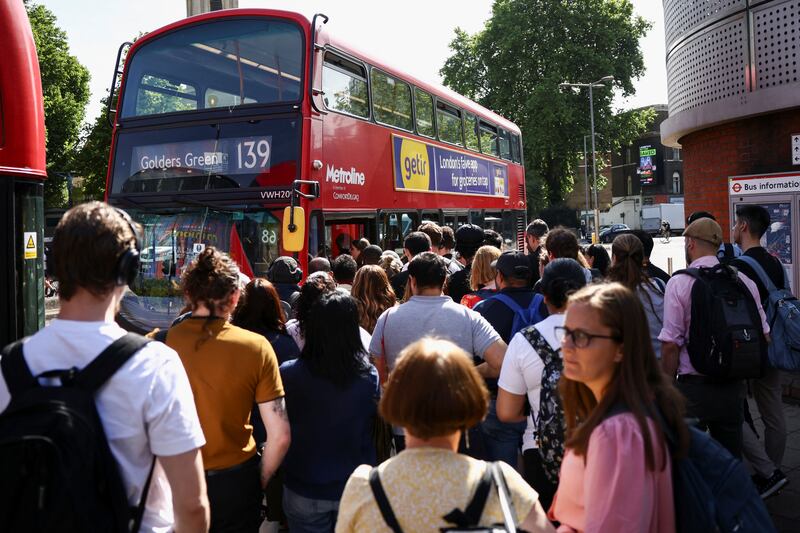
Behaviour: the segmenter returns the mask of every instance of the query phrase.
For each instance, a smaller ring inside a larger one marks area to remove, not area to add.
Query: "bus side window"
[[[325,56],[322,77],[322,85],[325,106],[330,110],[341,112],[363,118],[369,118],[368,86],[365,69],[362,65],[328,52]]]
[[[510,134],[505,129],[499,128],[499,145],[500,157],[507,160],[511,160],[511,151]]]
[[[497,139],[497,129],[495,126],[481,120],[480,125],[480,145],[482,154],[492,155],[499,158],[499,153]]]
[[[514,211],[508,210],[504,210],[501,212],[487,212],[486,214],[484,227],[496,231],[502,236],[503,240],[504,250],[517,250],[516,216]]]
[[[409,131],[413,131],[411,90],[409,85],[374,68],[371,71],[371,85],[374,116],[377,122]]]
[[[403,256],[403,246],[405,238],[409,233],[415,231],[419,224],[419,214],[415,211],[410,212],[394,213],[383,213],[378,221],[379,227],[379,233],[381,237],[380,245],[383,250],[395,250],[399,255]]]
[[[516,134],[511,134],[511,154],[512,160],[516,163],[521,163],[521,151],[520,136]]]
[[[478,138],[478,123],[475,115],[466,111],[464,114],[464,128],[466,147],[477,152],[480,150]]]
[[[431,95],[415,87],[416,117],[417,132],[421,135],[433,138],[435,137],[434,120],[434,114],[433,99]]]
[[[463,140],[461,122],[461,111],[453,106],[437,100],[436,105],[438,131],[440,140],[453,144],[460,145],[464,144]]]

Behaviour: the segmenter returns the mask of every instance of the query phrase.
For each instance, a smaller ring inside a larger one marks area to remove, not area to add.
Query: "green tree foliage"
[[[80,147],[74,161],[74,167],[76,174],[84,178],[81,194],[84,200],[102,200],[104,196],[112,136],[112,128],[109,124],[105,111],[108,106],[108,98],[112,98],[111,109],[116,109],[122,77],[117,76],[112,96],[107,95],[101,99],[101,112],[92,123],[84,126],[81,134]],[[143,106],[136,110],[142,114],[155,113],[169,105],[159,93],[147,91],[139,99],[137,105]],[[123,65],[130,47],[125,47],[120,60],[119,68]],[[186,104],[182,100],[175,97],[179,106]],[[143,34],[140,34],[130,42],[134,42]],[[183,110],[183,106],[176,109]]]
[[[84,178],[82,189],[83,200],[102,200],[104,195],[112,134],[112,129],[107,120],[105,112],[101,112],[94,122],[84,127],[82,133],[81,146],[74,160],[73,168],[76,174]],[[107,96],[101,100],[103,110],[105,110],[108,100]]]
[[[66,33],[58,27],[55,15],[45,7],[25,1],[26,8],[31,25],[37,50],[41,75],[45,116],[47,165],[48,178],[45,184],[45,206],[50,207],[65,207],[67,202],[66,178],[61,174],[70,171],[85,114],[85,108],[90,96],[89,85],[90,76],[88,71],[74,56],[70,55]]]
[[[633,80],[644,74],[644,64],[638,41],[650,27],[650,23],[634,14],[630,0],[495,0],[492,15],[481,32],[471,36],[458,28],[450,45],[452,52],[440,72],[446,85],[515,122],[522,129],[529,207],[533,213],[546,206],[559,204],[571,189],[584,135],[590,132],[588,95],[585,89],[579,93],[558,89],[561,82],[592,82],[610,74],[615,77],[614,88],[626,96],[634,93]],[[597,152],[617,149],[643,132],[653,115],[652,110],[614,114],[611,108],[613,93],[611,89],[594,89],[595,121],[598,138]]]

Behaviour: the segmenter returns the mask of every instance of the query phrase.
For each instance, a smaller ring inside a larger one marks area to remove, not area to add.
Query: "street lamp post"
[[[606,87],[606,83],[614,80],[614,76],[606,76],[592,83],[560,83],[559,88],[589,88],[590,120],[592,144],[593,180],[594,212],[594,230],[592,242],[595,242],[599,234],[599,208],[597,184],[596,161],[596,154],[593,107],[593,88],[600,87]]]
[[[585,193],[585,211],[582,217],[587,238],[589,234],[589,226],[588,213],[591,209],[589,197],[588,165],[587,142],[588,135],[583,135],[583,156],[584,154],[583,163],[584,171]]]

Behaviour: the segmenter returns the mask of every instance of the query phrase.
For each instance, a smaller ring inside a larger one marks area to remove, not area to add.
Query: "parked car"
[[[601,243],[611,243],[617,235],[629,232],[630,228],[625,224],[613,224],[606,229],[601,231],[599,235],[599,239]]]

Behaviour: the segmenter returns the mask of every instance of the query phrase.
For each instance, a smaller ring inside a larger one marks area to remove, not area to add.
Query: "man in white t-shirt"
[[[541,406],[543,382],[547,380],[550,394],[558,394],[556,386],[562,366],[560,353],[561,343],[557,340],[555,329],[563,326],[568,296],[586,284],[585,270],[575,259],[559,258],[550,262],[543,271],[540,284],[549,316],[531,327],[523,329],[511,339],[503,361],[498,384],[498,395],[496,407],[497,417],[503,422],[515,422],[527,419],[528,424],[523,436],[524,478],[538,493],[543,506],[549,508],[558,485],[546,475],[545,469],[557,472],[561,457],[547,465],[539,449],[537,427]],[[549,356],[554,356],[553,365],[547,376],[545,360]],[[525,416],[525,402],[526,396],[530,406],[530,414]]]
[[[178,355],[161,342],[150,342],[123,365],[97,392],[96,405],[112,453],[118,463],[130,506],[139,504],[154,456],[158,458],[147,496],[141,531],[207,531],[209,522],[209,511],[200,446],[205,444],[188,379]],[[33,376],[55,369],[83,368],[114,341],[127,333],[113,321],[127,285],[138,270],[138,242],[135,225],[125,213],[98,201],[75,206],[63,216],[56,229],[49,259],[60,288],[60,311],[57,319],[24,342],[23,356]],[[0,411],[5,410],[10,401],[8,386],[0,374]]]

